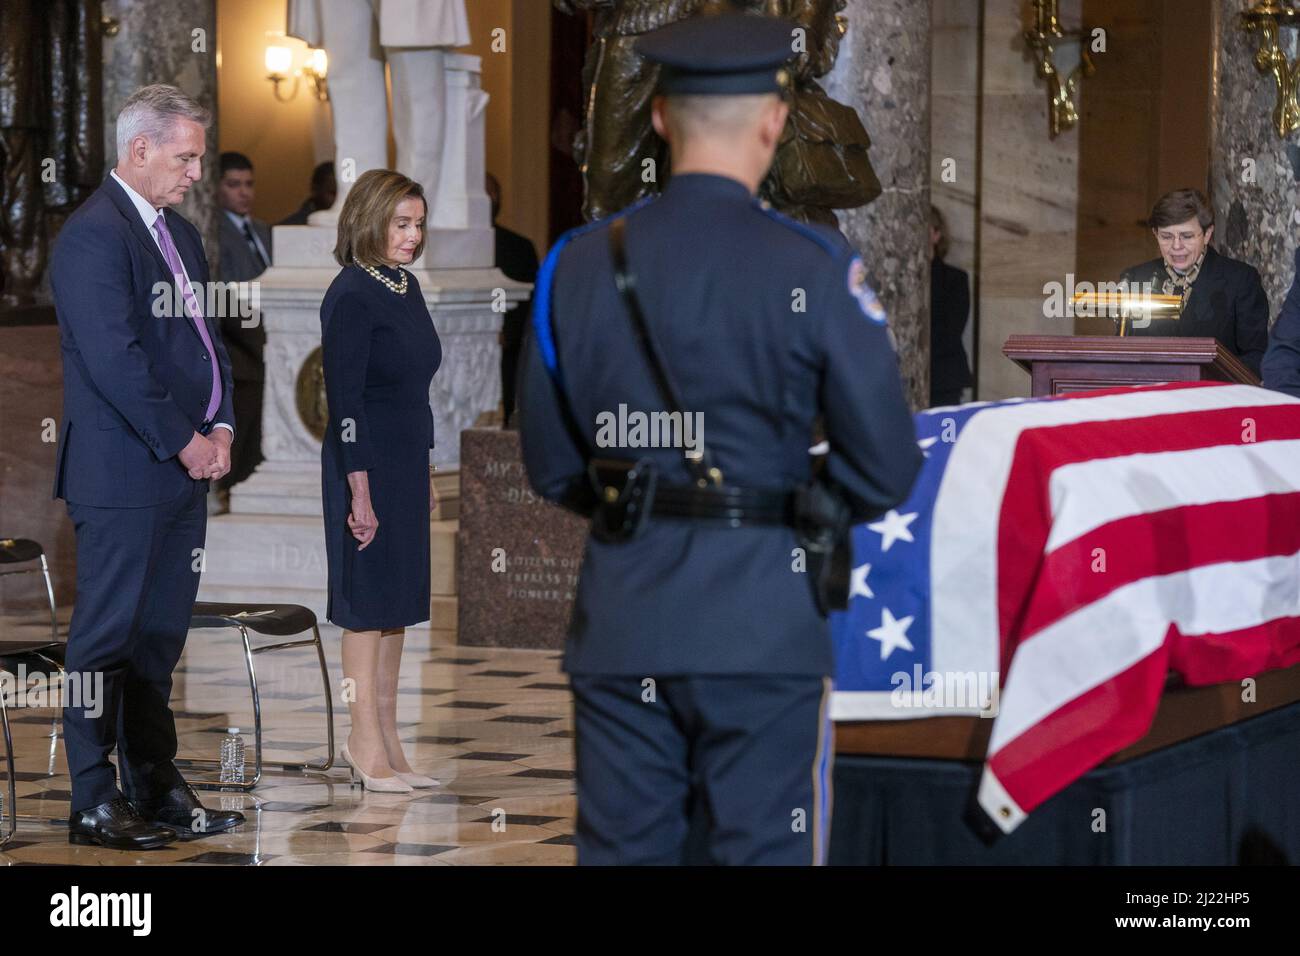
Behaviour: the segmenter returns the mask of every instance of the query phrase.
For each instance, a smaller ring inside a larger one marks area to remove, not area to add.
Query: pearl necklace
[[[408,273],[399,267],[398,270],[401,275],[400,283],[390,279],[373,266],[366,265],[362,267],[364,271],[383,284],[396,294],[401,295],[405,295],[408,287]]]

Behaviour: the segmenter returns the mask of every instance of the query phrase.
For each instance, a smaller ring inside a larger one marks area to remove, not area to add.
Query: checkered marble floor
[[[557,652],[459,647],[452,632],[411,630],[407,634],[399,695],[399,724],[411,766],[442,781],[442,787],[406,795],[375,794],[351,787],[342,761],[326,774],[268,773],[249,795],[199,791],[207,806],[241,810],[249,821],[236,831],[141,853],[70,846],[66,834],[69,786],[61,739],[51,748],[52,709],[10,709],[17,764],[18,813],[42,822],[20,820],[15,840],[0,850],[0,864],[388,865],[569,864],[575,861],[571,699]],[[176,675],[173,697],[182,757],[216,757],[227,726],[242,729],[250,774],[253,761],[251,703],[241,645],[234,631],[194,630]],[[325,710],[318,664],[310,647],[271,652],[255,658],[263,712],[265,761],[296,761],[325,757]],[[321,630],[336,700],[341,673],[339,631],[326,625]],[[39,616],[0,624],[8,640],[39,626]],[[347,740],[349,721],[345,704],[334,714],[337,746]]]

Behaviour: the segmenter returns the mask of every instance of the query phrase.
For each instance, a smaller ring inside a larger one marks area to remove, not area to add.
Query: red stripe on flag
[[[1287,617],[1265,622],[1258,625],[1232,632],[1194,635],[1184,635],[1174,628],[1170,643],[1170,666],[1184,677],[1187,684],[1195,686],[1232,681],[1254,676],[1266,670],[1287,668],[1300,662],[1300,617]]]
[[[1027,729],[989,757],[986,764],[1021,809],[1028,812],[1109,757],[1145,735],[1151,724],[1165,683],[1169,657],[1167,643],[1106,682],[1078,696]]]
[[[1030,557],[1044,553],[1051,525],[1049,483],[1052,472],[1067,464],[1142,453],[1168,452],[1242,443],[1245,419],[1252,421],[1255,441],[1300,439],[1300,406],[1288,404],[1275,406],[1244,406],[1204,411],[1183,412],[1129,419],[1087,422],[1027,429],[1018,439],[1003,498],[997,542],[998,615],[1003,673],[1023,632],[1022,620],[1044,560]]]
[[[1189,684],[1209,684],[1240,680],[1268,669],[1300,663],[1300,617],[1285,617],[1230,633],[1193,636],[1180,634],[1172,626],[1162,647],[1110,679],[1065,704],[989,756],[986,764],[1021,809],[1028,812],[1112,755],[1145,736],[1154,719],[1169,668],[1183,674]]]
[[[1154,576],[1165,575],[1207,565],[1294,554],[1300,550],[1300,491],[1199,505],[1188,505],[1119,519],[1100,526],[1047,554],[1036,577],[1017,634],[1019,644],[1067,615],[1127,585]],[[1093,570],[1098,549],[1104,562],[1103,570]]]

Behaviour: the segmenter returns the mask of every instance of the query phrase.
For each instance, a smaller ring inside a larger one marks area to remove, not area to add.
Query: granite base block
[[[461,489],[457,558],[458,642],[463,645],[561,649],[567,631],[587,534],[587,522],[541,499],[529,486],[522,462],[518,432],[495,429],[468,429],[461,433],[460,465]]]

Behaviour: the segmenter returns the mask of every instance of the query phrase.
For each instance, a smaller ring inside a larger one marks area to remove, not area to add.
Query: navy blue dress
[[[435,436],[428,389],[442,358],[441,344],[416,279],[408,273],[408,290],[400,296],[356,265],[343,268],[327,291],[321,307],[323,366],[329,412],[328,428],[322,446],[322,488],[329,585],[327,619],[348,630],[390,629],[422,623],[430,618],[429,453]],[[347,473],[368,471],[371,499],[379,527],[370,545],[362,551],[346,523],[352,507]],[[380,272],[398,282],[401,271],[380,265]]]

